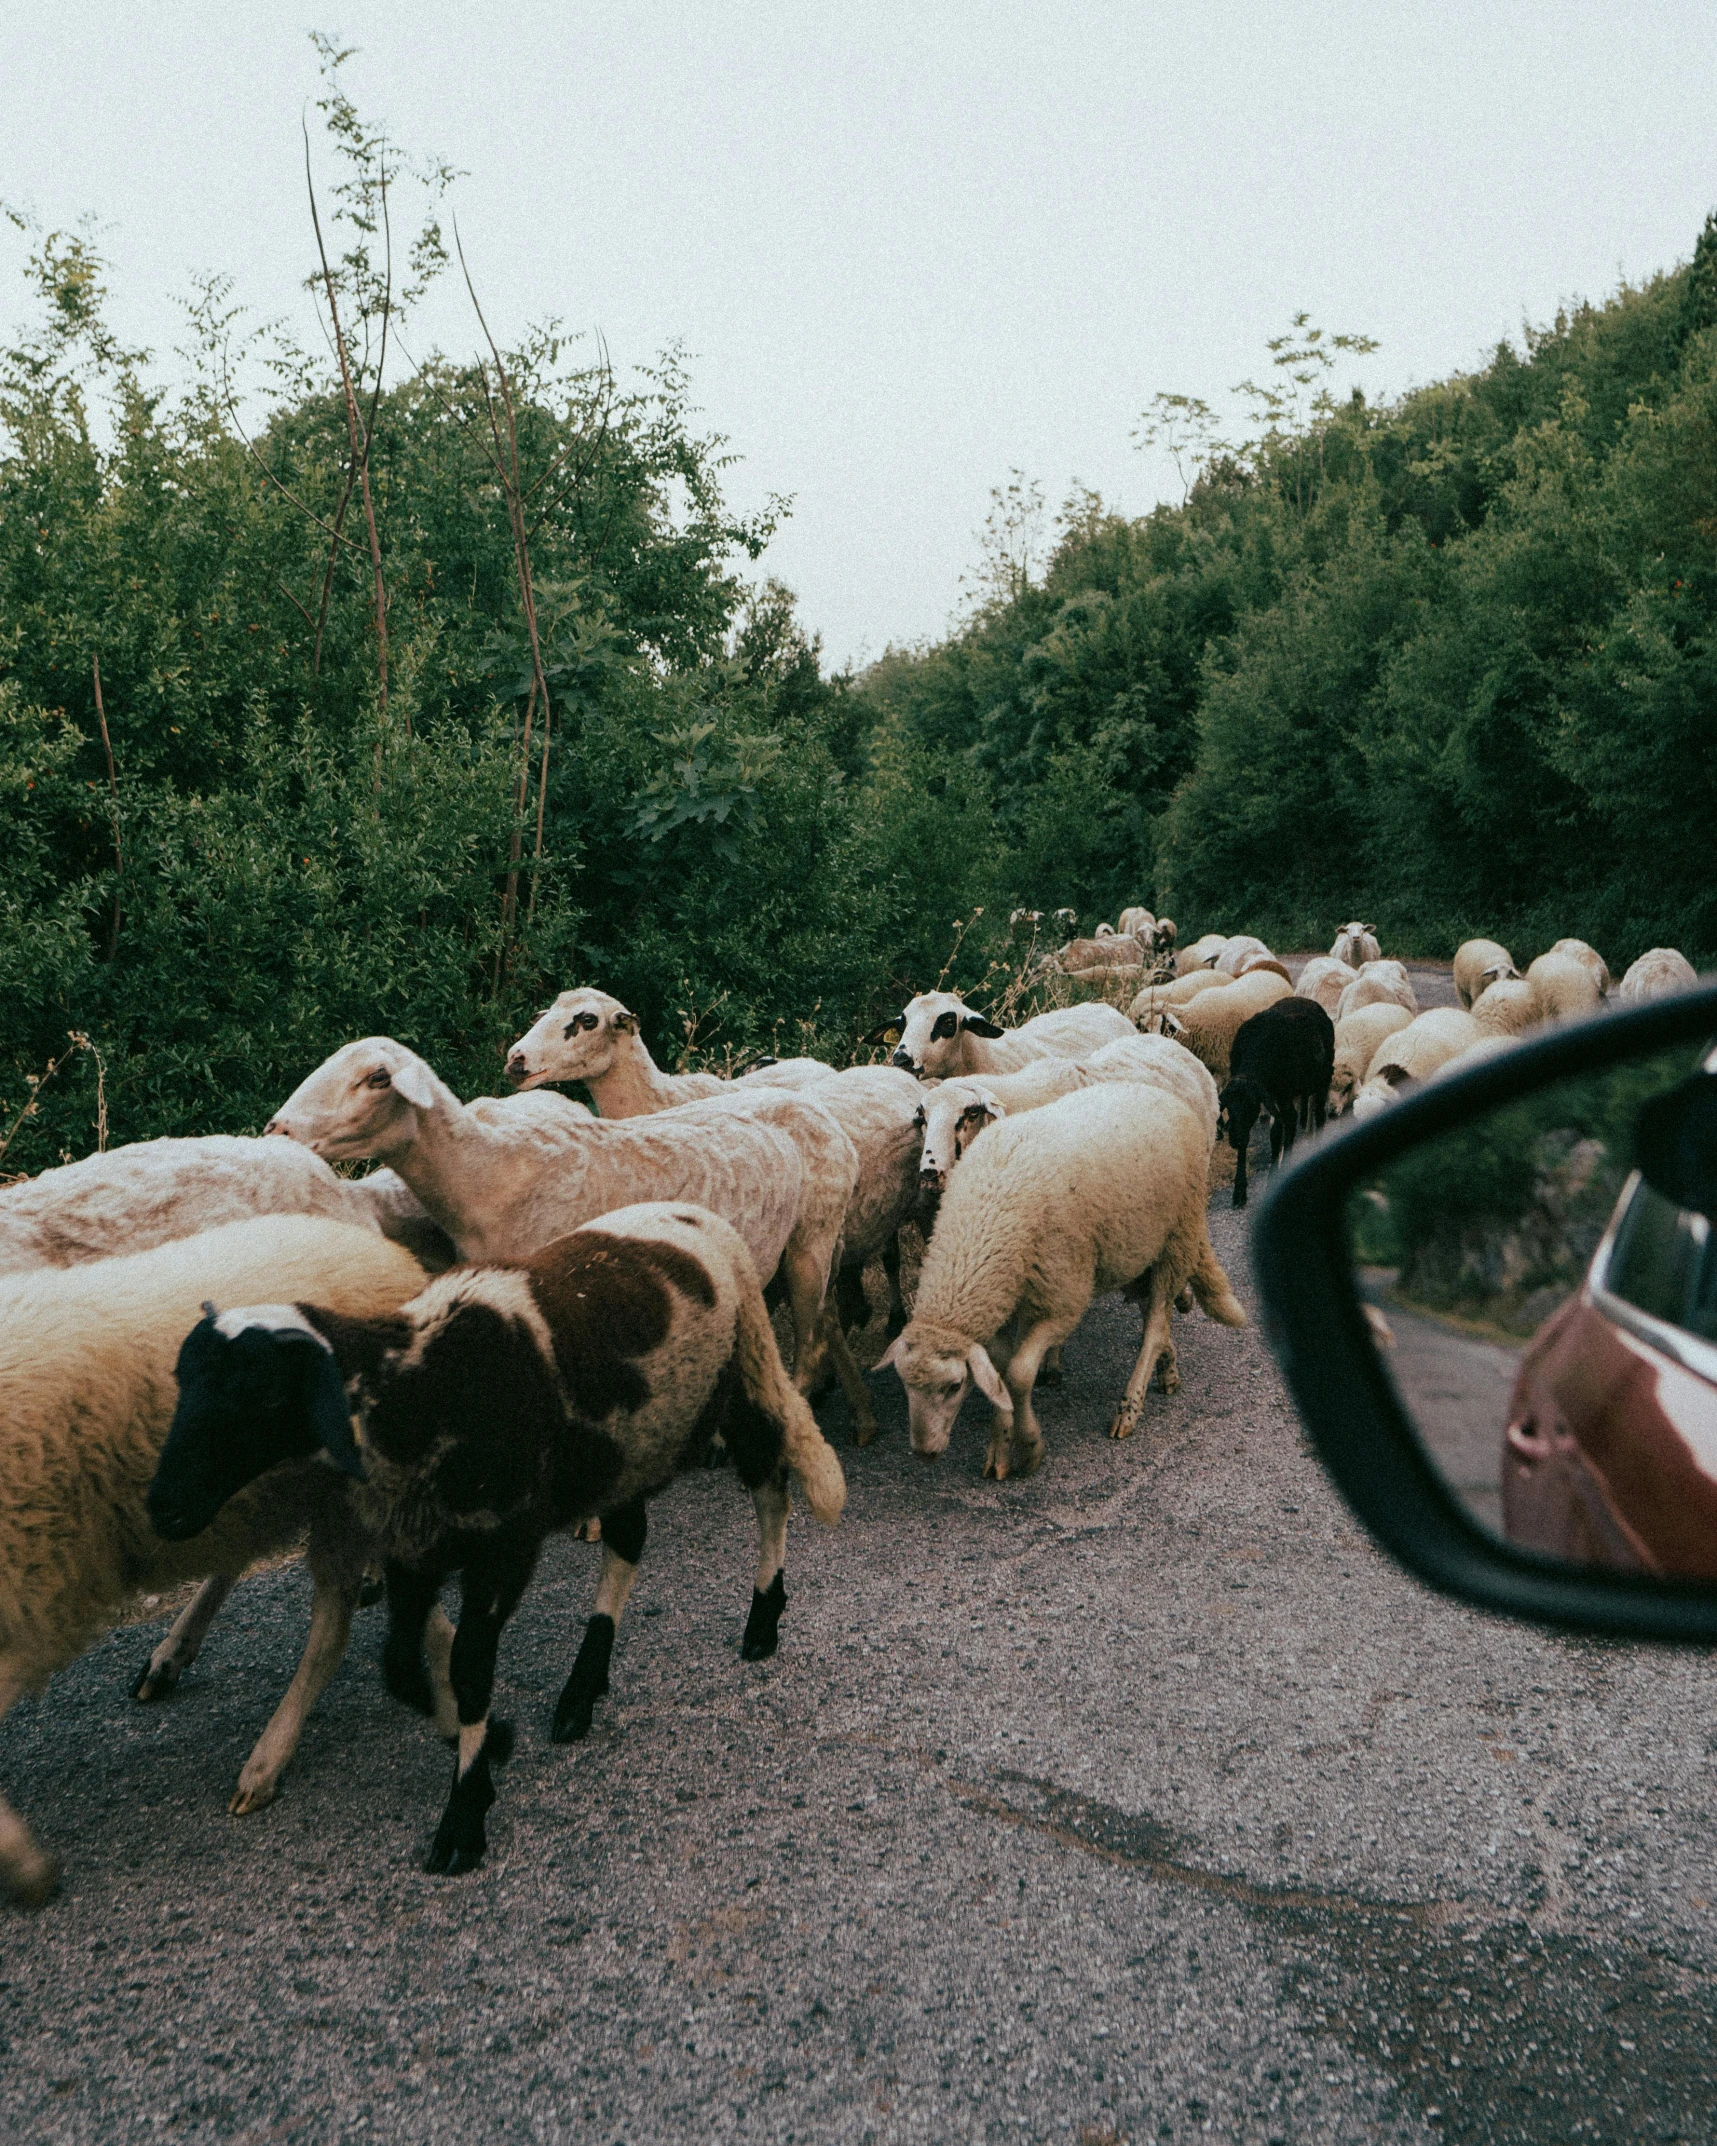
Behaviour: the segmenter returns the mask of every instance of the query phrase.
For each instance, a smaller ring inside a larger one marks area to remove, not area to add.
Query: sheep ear
[[[1171,1010],[1165,1010],[1162,1015],[1162,1027],[1161,1032],[1176,1040],[1180,1040],[1184,1033],[1184,1026],[1178,1016]]]
[[[623,1007],[616,1009],[612,1017],[612,1025],[615,1030],[636,1034],[639,1025],[636,1015],[629,1010]]]
[[[429,1069],[419,1058],[411,1057],[392,1072],[391,1084],[395,1092],[410,1104],[421,1109],[431,1109],[435,1100]]]
[[[898,1370],[901,1362],[901,1352],[904,1335],[904,1329],[901,1334],[897,1335],[877,1362],[877,1368],[892,1366]]]
[[[1004,1030],[984,1017],[967,1013],[961,1019],[961,1028],[965,1031],[979,1037],[990,1039],[1000,1038],[1004,1034]]]
[[[866,1047],[874,1047],[897,1042],[903,1033],[903,1021],[896,1019],[883,1023],[863,1038],[863,1042]]]
[[[1011,1422],[1013,1415],[1012,1399],[996,1370],[987,1352],[981,1343],[974,1343],[968,1352],[967,1361],[977,1387],[1003,1417]]]
[[[365,1474],[363,1462],[352,1428],[350,1407],[344,1381],[331,1349],[321,1343],[306,1340],[303,1345],[315,1351],[316,1362],[312,1370],[309,1400],[310,1424],[315,1437],[343,1474],[362,1480]]]

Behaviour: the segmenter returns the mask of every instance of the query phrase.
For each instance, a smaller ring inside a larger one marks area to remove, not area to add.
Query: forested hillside
[[[98,1052],[110,1137],[252,1127],[337,1042],[386,1031],[422,1049],[465,1093],[497,1087],[502,1048],[557,988],[595,980],[632,1002],[663,1057],[852,1040],[938,972],[964,919],[953,981],[981,985],[1009,907],[1071,905],[1087,921],[1143,898],[1195,929],[1238,924],[1297,942],[1363,909],[1399,951],[1446,951],[1469,929],[1593,938],[1616,966],[1653,941],[1717,949],[1712,624],[1717,595],[1717,230],[1708,227],[1691,266],[1569,315],[1486,368],[1379,408],[1320,395],[1322,341],[1302,331],[1256,400],[1255,438],[1216,442],[1196,405],[1159,398],[1188,462],[1186,502],[1128,522],[1081,496],[1042,572],[1000,553],[980,601],[945,642],[830,680],[787,592],[757,573],[775,517],[740,517],[724,501],[725,444],[699,427],[679,360],[620,376],[550,330],[501,353],[474,312],[469,357],[401,358],[413,298],[448,263],[428,173],[416,237],[390,261],[378,182],[391,154],[339,94],[335,61],[322,113],[341,176],[321,205],[329,258],[312,280],[327,345],[312,359],[276,336],[253,351],[243,411],[230,390],[236,327],[223,286],[203,291],[176,386],[107,327],[100,261],[85,241],[39,234],[0,370],[0,1139],[52,1060],[64,1060],[0,1167],[30,1169],[96,1143]]]
[[[1009,887],[1099,917],[1138,897],[1199,928],[1245,926],[1289,943],[1325,940],[1340,917],[1364,910],[1397,950],[1446,954],[1468,932],[1589,937],[1621,961],[1660,940],[1707,958],[1717,946],[1717,883],[1710,838],[1717,781],[1717,222],[1711,222],[1689,267],[1569,313],[1486,367],[1378,407],[1322,394],[1331,345],[1303,326],[1276,351],[1278,383],[1253,391],[1258,436],[1238,447],[1214,441],[1200,407],[1160,396],[1157,428],[1175,427],[1191,481],[1186,503],[1126,522],[1087,497],[1071,501],[1046,572],[1009,577],[965,627],[931,650],[884,658],[860,686],[879,723],[930,756],[958,756],[985,789],[1014,854]]]

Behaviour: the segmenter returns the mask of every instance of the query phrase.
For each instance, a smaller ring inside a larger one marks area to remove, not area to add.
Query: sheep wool
[[[1391,1001],[1362,1008],[1336,1023],[1334,1062],[1331,1081],[1329,1109],[1333,1115],[1349,1110],[1369,1071],[1371,1061],[1386,1039],[1406,1027],[1413,1018],[1406,1009]]]
[[[0,1274],[47,1266],[60,1268],[135,1252],[254,1215],[291,1212],[328,1217],[359,1226],[381,1226],[365,1195],[310,1152],[276,1140],[215,1135],[197,1138],[168,1138],[130,1144],[53,1169],[0,1192]]]
[[[1170,1095],[1129,1082],[1111,1082],[1072,1094],[984,1135],[954,1175],[921,1274],[914,1318],[888,1353],[908,1389],[913,1448],[927,1457],[944,1451],[967,1384],[974,1377],[996,1411],[984,1473],[999,1479],[1038,1467],[1043,1439],[1030,1400],[1042,1358],[1070,1334],[1097,1291],[1121,1288],[1135,1293],[1145,1319],[1144,1342],[1110,1432],[1128,1436],[1140,1420],[1148,1381],[1160,1363],[1164,1391],[1178,1387],[1168,1308],[1188,1283],[1208,1315],[1226,1324],[1246,1323],[1209,1239],[1206,1210],[1209,1143],[1202,1120]],[[1019,1336],[1000,1375],[986,1345],[1013,1319]]]
[[[205,1299],[273,1304],[308,1295],[364,1318],[391,1313],[423,1287],[424,1270],[374,1229],[298,1214],[244,1220],[123,1258],[9,1276],[0,1287],[0,1710],[81,1653],[138,1591],[163,1592],[190,1578],[240,1573],[259,1556],[292,1546],[308,1528],[346,1506],[347,1484],[330,1469],[313,1465],[285,1471],[234,1500],[215,1525],[182,1544],[165,1543],[151,1526],[144,1501],[177,1404],[175,1367],[181,1343],[201,1317]],[[29,1902],[51,1889],[54,1872],[19,1820],[0,1802],[0,1885]],[[283,1752],[276,1722],[257,1745],[269,1776],[250,1784],[264,1802],[295,1741],[305,1702]],[[361,1549],[350,1582],[354,1602],[363,1567]]]
[[[1472,1017],[1484,1033],[1507,1036],[1518,1035],[1535,1026],[1545,1017],[1537,986],[1523,978],[1511,977],[1494,981],[1476,997],[1471,1008]]]
[[[1519,974],[1509,950],[1498,942],[1482,939],[1465,941],[1457,950],[1453,964],[1453,978],[1460,1004],[1469,1011],[1490,984],[1502,979],[1519,980]]]
[[[1603,995],[1599,980],[1588,962],[1571,954],[1552,952],[1538,957],[1528,968],[1527,981],[1536,991],[1544,1019],[1576,1019],[1598,1010]],[[1602,964],[1594,954],[1592,958],[1602,970]]]
[[[1227,985],[1220,990],[1203,992],[1188,1004],[1166,1011],[1161,1017],[1161,1030],[1183,1044],[1206,1066],[1220,1088],[1229,1078],[1229,1060],[1234,1036],[1244,1021],[1291,992],[1291,988],[1280,976],[1261,970]]]
[[[1623,1004],[1636,1004],[1691,988],[1698,982],[1697,974],[1691,963],[1676,949],[1654,948],[1641,955],[1629,967],[1617,988],[1617,998]]]

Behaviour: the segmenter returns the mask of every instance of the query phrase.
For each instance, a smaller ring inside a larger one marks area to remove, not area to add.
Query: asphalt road
[[[796,1519],[781,1654],[763,1666],[738,1661],[751,1558],[751,1513],[730,1473],[698,1476],[663,1499],[591,1741],[556,1750],[545,1725],[588,1607],[597,1553],[561,1543],[505,1639],[500,1702],[520,1724],[480,1873],[450,1882],[420,1873],[451,1763],[423,1725],[385,1700],[374,1663],[382,1612],[370,1611],[272,1809],[233,1820],[225,1799],[301,1644],[308,1589],[294,1567],[246,1583],[174,1700],[146,1710],[125,1695],[156,1628],[126,1627],[0,1726],[0,1781],[66,1861],[65,1892],[41,1916],[0,1921],[0,2136],[10,2140],[1003,2140],[1110,2141],[1707,2140],[1717,2131],[1717,1868],[1711,1680],[1704,1660],[1517,1630],[1434,1600],[1369,1549],[1310,1459],[1259,1335],[1181,1322],[1182,1390],[1120,1446],[1102,1434],[1136,1336],[1136,1314],[1111,1303],[1074,1338],[1066,1386],[1042,1399],[1048,1458],[1030,1481],[986,1486],[978,1405],[934,1469],[910,1458],[897,1382],[876,1379],[885,1435],[863,1454],[840,1441],[852,1498],[837,1532]],[[1216,1208],[1218,1249],[1243,1279],[1239,1218]]]

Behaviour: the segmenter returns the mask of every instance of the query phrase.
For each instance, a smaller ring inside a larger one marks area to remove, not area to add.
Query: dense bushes
[[[1717,882],[1707,864],[1717,772],[1717,226],[1687,268],[1565,318],[1486,368],[1379,408],[1303,395],[1329,347],[1297,323],[1290,394],[1258,390],[1259,436],[1240,448],[1205,439],[1186,503],[1131,523],[1076,495],[1042,574],[1008,535],[971,616],[937,647],[891,652],[859,679],[827,678],[784,590],[743,580],[774,526],[726,507],[723,442],[698,432],[675,357],[623,389],[550,331],[483,365],[439,360],[379,381],[380,336],[442,259],[432,212],[392,284],[372,255],[385,147],[342,101],[330,54],[329,134],[345,174],[324,215],[353,381],[277,342],[250,357],[264,415],[247,438],[227,386],[237,325],[218,284],[196,304],[189,376],[168,395],[104,326],[99,262],[79,240],[40,240],[31,264],[36,321],[0,359],[0,1137],[73,1030],[102,1054],[113,1138],[253,1126],[335,1042],[384,1029],[421,1048],[466,1092],[495,1087],[502,1048],[556,988],[593,979],[629,999],[668,1058],[816,1042],[838,1052],[944,967],[955,985],[990,985],[1009,908],[1072,905],[1087,923],[1143,898],[1195,930],[1243,925],[1294,943],[1363,909],[1401,950],[1443,951],[1478,927],[1517,945],[1577,931],[1621,965],[1654,940],[1717,950]],[[93,1058],[65,1063],[0,1166],[33,1169],[94,1140]]]

